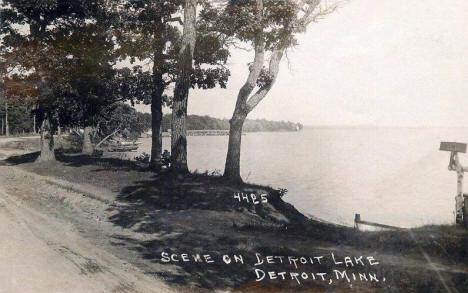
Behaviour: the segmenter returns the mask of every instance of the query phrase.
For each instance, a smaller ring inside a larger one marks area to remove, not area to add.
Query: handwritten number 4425
[[[240,202],[244,201],[248,203],[250,203],[250,202],[254,204],[266,203],[268,202],[268,198],[267,200],[268,195],[267,194],[263,194],[257,195],[253,193],[248,194],[246,193],[234,193],[234,199],[236,199]]]

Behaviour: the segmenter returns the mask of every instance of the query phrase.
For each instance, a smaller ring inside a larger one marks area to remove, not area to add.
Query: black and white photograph
[[[263,293],[314,292],[321,293],[468,293],[468,186],[463,174],[468,171],[468,0],[0,0],[0,293],[226,293],[230,292]]]

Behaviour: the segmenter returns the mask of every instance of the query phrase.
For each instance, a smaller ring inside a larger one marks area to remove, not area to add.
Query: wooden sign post
[[[456,206],[456,223],[460,224],[464,224],[467,229],[468,227],[468,195],[463,193],[463,185],[464,171],[468,169],[468,167],[463,167],[460,163],[458,153],[466,153],[467,144],[463,143],[451,142],[441,142],[440,147],[440,151],[451,151],[450,158],[448,169],[451,171],[457,171],[457,194],[455,198]]]

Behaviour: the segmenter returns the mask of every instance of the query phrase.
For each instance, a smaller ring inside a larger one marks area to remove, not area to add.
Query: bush
[[[137,156],[134,157],[135,161],[145,164],[149,164],[150,160],[150,154],[149,154],[145,152],[144,151],[141,155]]]
[[[279,188],[278,191],[280,198],[282,198],[288,191],[287,189],[283,188]]]

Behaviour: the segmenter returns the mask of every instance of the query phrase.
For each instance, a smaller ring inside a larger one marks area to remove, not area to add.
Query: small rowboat
[[[140,143],[133,142],[129,141],[111,141],[107,146],[107,151],[112,152],[125,152],[134,151],[138,149]]]

